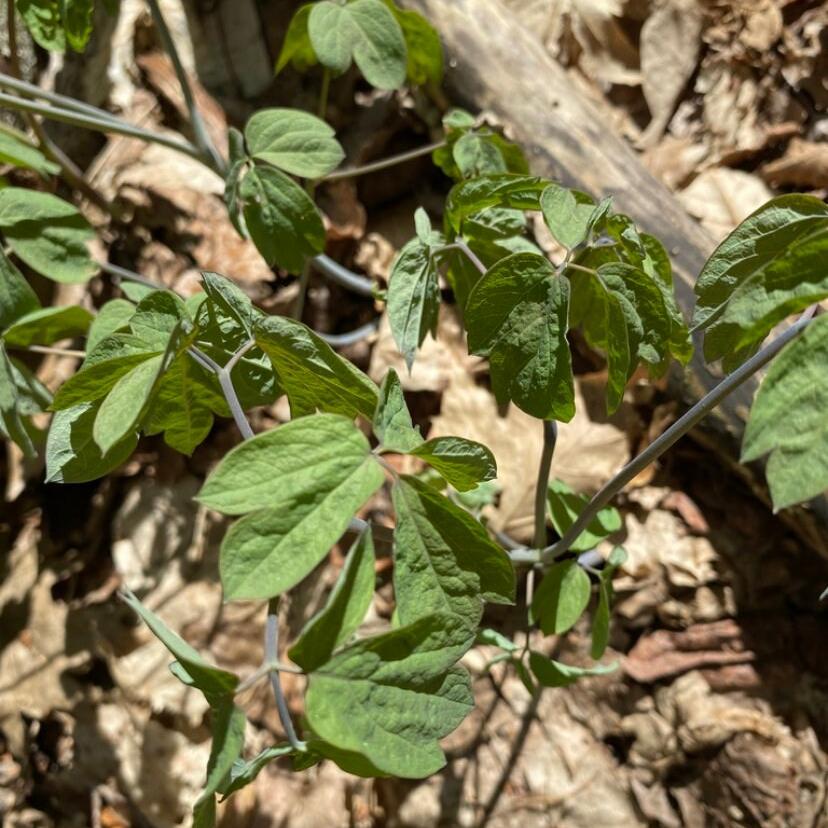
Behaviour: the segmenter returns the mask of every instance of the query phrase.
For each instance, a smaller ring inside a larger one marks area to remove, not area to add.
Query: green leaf
[[[46,443],[46,482],[57,483],[81,483],[99,478],[109,473],[125,462],[135,449],[138,438],[136,432],[130,432],[115,446],[103,455],[93,438],[93,428],[100,404],[92,402],[82,402],[66,409],[57,411],[52,418]]]
[[[405,83],[407,68],[406,42],[400,25],[382,0],[355,0],[343,6],[329,0],[323,0],[314,5],[309,14],[308,31],[312,46],[320,62],[337,73],[345,72],[353,60],[367,81],[377,89],[397,89]]]
[[[489,538],[483,526],[466,512],[439,493],[413,477],[402,476],[393,488],[393,501],[397,519],[394,535],[394,579],[397,613],[403,625],[434,612],[453,613],[474,629],[482,614],[483,600],[506,604],[513,603],[515,584],[514,572],[507,554]]]
[[[13,366],[6,353],[4,343],[0,339],[0,423],[2,430],[22,451],[26,457],[36,457],[36,451],[21,416],[19,399]]]
[[[501,490],[499,483],[495,480],[490,480],[479,484],[472,489],[465,492],[459,492],[455,493],[453,499],[461,506],[472,513],[473,515],[478,516],[484,507],[493,504]]]
[[[190,354],[184,353],[176,358],[172,364],[163,374],[155,391],[146,421],[143,425],[144,431],[149,435],[163,432],[166,444],[188,456],[208,436],[214,422],[213,411],[223,411],[225,404],[222,397],[215,389],[215,377],[193,359]]]
[[[752,461],[770,452],[766,472],[775,511],[821,495],[828,487],[828,386],[825,369],[828,364],[828,316],[821,316],[811,322],[798,338],[786,346],[772,363],[755,398],[743,439],[742,461]]]
[[[391,271],[387,299],[387,310],[392,333],[398,348],[404,357],[410,372],[418,349],[429,332],[436,337],[440,300],[437,267],[429,248],[416,237],[405,245],[395,259]]]
[[[547,571],[533,598],[531,610],[532,617],[540,626],[542,631],[548,635],[558,635],[567,631],[577,622],[589,602],[591,591],[590,581],[588,576],[575,560],[569,560],[554,565]]]
[[[473,642],[474,632],[454,615],[434,615],[376,637],[363,640],[345,649],[311,675],[306,700],[306,713],[310,726],[321,738],[340,749],[363,755],[382,772],[405,778],[421,778],[433,774],[446,763],[438,741],[457,727],[474,706],[468,674],[463,669],[451,667]]]
[[[124,299],[116,298],[105,303],[99,310],[92,322],[87,333],[87,339],[86,346],[88,351],[92,351],[107,337],[126,327],[137,309],[133,303]]]
[[[65,51],[66,41],[61,14],[61,3],[57,0],[16,0],[17,9],[36,43],[48,51]]]
[[[256,342],[270,359],[279,381],[290,399],[292,417],[300,417],[318,410],[338,414],[353,418],[360,414],[370,421],[373,417],[378,401],[378,388],[365,374],[335,352],[329,345],[303,324],[286,318],[273,316],[262,318],[255,327]]]
[[[374,778],[388,777],[389,774],[379,769],[363,755],[354,751],[344,750],[316,737],[312,737],[307,743],[308,751],[303,754],[298,754],[294,757],[293,770],[298,771],[305,770],[317,764],[324,759],[329,759],[335,763],[347,773],[366,778]]]
[[[62,21],[66,39],[70,47],[77,52],[83,52],[90,38],[93,28],[94,0],[60,0]]]
[[[497,472],[496,461],[490,450],[482,444],[462,438],[449,436],[433,438],[408,452],[424,460],[441,474],[443,478],[459,492],[465,492],[474,489],[479,483],[495,479]]]
[[[545,257],[532,253],[517,253],[503,259],[490,269],[474,288],[466,305],[466,323],[469,335],[469,348],[472,353],[488,356],[494,393],[501,405],[511,399],[523,410],[535,417],[569,422],[575,412],[573,379],[569,346],[566,337],[568,323],[569,283],[558,275]]]
[[[549,687],[563,687],[571,685],[580,678],[587,676],[604,675],[613,672],[617,669],[617,661],[607,665],[598,664],[590,668],[582,668],[564,664],[551,659],[536,651],[530,651],[529,660],[531,671],[542,686]]]
[[[601,658],[606,650],[609,634],[610,612],[613,592],[612,579],[617,568],[625,562],[627,557],[626,551],[621,547],[615,547],[607,560],[599,578],[599,601],[593,621],[592,628],[591,657],[596,660]]]
[[[308,29],[308,19],[314,4],[310,3],[300,7],[294,14],[288,26],[285,37],[275,68],[275,74],[278,75],[289,63],[298,71],[304,71],[317,63],[317,57],[310,40]]]
[[[431,245],[434,234],[431,221],[427,213],[421,206],[415,210],[414,217],[416,236],[426,246]]]
[[[562,538],[589,503],[589,498],[574,492],[567,484],[559,480],[549,480],[547,499],[552,526]],[[614,507],[606,507],[600,511],[587,527],[569,547],[572,552],[582,552],[592,549],[603,539],[621,529],[622,523],[621,516]]]
[[[222,788],[224,782],[231,774],[239,759],[243,748],[246,719],[244,711],[233,703],[232,697],[220,699],[211,705],[212,725],[212,743],[205,786],[194,806],[193,828],[212,828],[215,824],[215,796]]]
[[[209,700],[232,695],[238,684],[238,678],[235,674],[216,667],[207,662],[195,649],[167,626],[160,617],[143,605],[131,591],[124,589],[121,593],[122,599],[147,625],[154,634],[181,665],[191,679],[193,686],[202,691]]]
[[[557,241],[569,250],[573,249],[586,239],[589,230],[590,220],[595,208],[594,202],[589,197],[556,184],[551,184],[542,193],[540,203],[545,223]]]
[[[197,347],[220,365],[225,365],[231,357],[253,337],[253,330],[256,320],[264,316],[252,304],[249,298],[231,281],[217,274],[204,272],[203,277],[203,286],[207,297],[197,312]],[[255,347],[249,350],[235,366],[232,375],[235,390],[244,409],[271,403],[281,394],[270,360],[260,348]],[[213,408],[214,412],[229,417],[229,411],[220,395],[220,387],[213,376],[206,382],[215,391],[217,403]]]
[[[74,206],[53,195],[15,187],[0,188],[0,223],[6,243],[17,256],[37,272],[57,282],[74,283],[86,281],[99,270],[90,256],[87,244],[94,236],[92,228]]]
[[[383,484],[383,473],[365,437],[349,420],[335,415],[321,414],[298,419],[246,441],[227,454],[206,481],[197,499],[205,505],[226,514],[250,514],[233,525],[224,540],[221,556],[221,575],[227,599],[269,598],[291,587],[308,574],[342,535],[355,511]]]
[[[16,320],[4,333],[3,337],[9,346],[26,347],[32,345],[50,345],[60,340],[85,334],[93,318],[87,310],[79,306],[42,308],[34,310]]]
[[[28,416],[48,410],[52,400],[52,394],[26,365],[14,358],[10,358],[11,365],[17,392],[17,409],[24,416]]]
[[[481,630],[477,633],[476,644],[495,646],[500,648],[509,653],[515,653],[519,651],[520,647],[510,639],[494,629],[487,628]]]
[[[390,367],[381,386],[377,406],[373,420],[373,428],[383,450],[404,453],[416,448],[424,442],[418,430],[414,428],[397,373]]]
[[[363,532],[351,548],[341,572],[324,608],[305,625],[299,638],[289,651],[290,658],[307,672],[313,671],[329,660],[334,651],[348,641],[364,619],[372,601],[375,581],[375,559],[372,535],[369,528]]]
[[[244,133],[250,155],[294,175],[306,178],[320,178],[335,169],[344,158],[344,152],[335,137],[335,131],[320,118],[300,110],[281,108],[269,108],[257,112],[248,120]]]
[[[453,187],[446,200],[446,218],[457,233],[461,232],[464,218],[492,207],[500,207],[523,210],[540,210],[540,195],[549,183],[546,179],[517,174],[506,173],[485,176],[460,182]]]
[[[0,251],[0,331],[4,330],[10,325],[21,317],[39,308],[40,304],[39,299],[26,280],[1,249]]]
[[[398,8],[393,0],[383,0],[402,29],[407,55],[406,77],[412,85],[422,85],[428,83],[438,86],[442,83],[444,67],[443,51],[437,30],[418,12]]]
[[[202,284],[214,314],[214,323],[218,328],[223,338],[231,336],[230,346],[237,350],[244,342],[244,338],[249,339],[253,337],[253,328],[257,319],[263,315],[253,305],[248,296],[230,280],[216,273],[205,271],[202,275]]]
[[[103,453],[110,450],[132,431],[136,430],[164,366],[164,355],[157,355],[138,364],[118,380],[100,406],[93,428],[93,438]]]
[[[231,767],[227,784],[221,788],[222,801],[237,791],[254,781],[262,769],[272,761],[285,756],[291,755],[294,751],[293,747],[289,744],[282,744],[266,748],[250,760],[237,759]]]
[[[572,300],[571,323],[582,323],[588,343],[604,350],[607,355],[609,380],[607,406],[609,413],[615,411],[622,400],[626,384],[641,360],[659,370],[666,366],[669,360],[675,330],[670,311],[665,303],[665,295],[655,280],[637,267],[626,263],[610,262],[600,265],[592,275],[576,271],[572,274]]]
[[[730,371],[754,353],[773,327],[788,316],[828,296],[828,271],[824,265],[828,249],[828,205],[812,196],[791,193],[773,199],[753,213],[718,246],[704,267],[695,287],[697,302],[692,328],[704,330],[704,355],[709,362],[722,357],[725,370]]]
[[[239,186],[243,171],[250,162],[247,153],[243,134],[233,126],[228,129],[228,160],[223,197],[231,221],[238,233],[245,239],[249,239],[249,234],[241,210],[241,205],[239,201]]]
[[[318,254],[324,249],[325,233],[321,218],[312,200],[304,190],[282,172],[271,167],[258,167],[248,171],[242,180],[239,189],[240,196],[244,203],[243,212],[248,231],[257,248],[269,265],[276,264],[292,273],[299,273],[303,268],[306,258]]]
[[[60,170],[59,166],[46,158],[41,152],[28,141],[22,133],[19,136],[3,128],[0,132],[0,161],[14,166],[33,170],[37,172],[45,179],[52,175],[57,174]]]
[[[120,379],[141,363],[157,355],[157,352],[146,350],[146,345],[127,335],[117,334],[106,338],[98,345],[95,351],[88,355],[83,367],[58,389],[51,408],[56,411],[64,410],[83,403],[96,401],[106,396]],[[95,361],[99,355],[104,353],[113,356]]]

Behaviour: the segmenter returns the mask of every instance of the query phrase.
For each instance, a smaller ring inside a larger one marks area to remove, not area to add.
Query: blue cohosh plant
[[[414,215],[415,235],[395,259],[386,298],[393,336],[410,367],[426,335],[435,333],[444,274],[463,319],[471,352],[487,357],[494,395],[537,418],[545,436],[536,489],[534,541],[526,548],[492,535],[479,517],[480,506],[491,498],[497,469],[489,448],[461,437],[423,438],[412,422],[398,376],[390,370],[379,387],[300,320],[263,314],[228,278],[205,272],[201,292],[185,299],[110,264],[124,295],[103,304],[94,315],[79,307],[44,308],[13,259],[57,281],[83,282],[98,270],[85,248],[92,229],[73,206],[51,195],[14,187],[0,188],[0,420],[4,433],[29,456],[45,449],[47,481],[67,484],[99,478],[126,461],[142,435],[162,434],[168,445],[187,455],[207,437],[216,417],[232,417],[244,439],[211,472],[197,497],[202,505],[235,519],[221,544],[220,573],[225,599],[268,602],[263,664],[245,679],[210,664],[127,590],[123,597],[173,654],[172,673],[204,694],[211,708],[213,746],[203,792],[195,805],[195,825],[212,825],[217,802],[253,780],[266,763],[281,757],[301,771],[326,758],[361,776],[428,777],[445,763],[439,743],[473,708],[470,680],[459,659],[477,642],[494,646],[532,692],[613,669],[601,660],[608,644],[613,573],[625,558],[618,546],[603,560],[594,548],[621,527],[610,501],[638,472],[673,444],[730,392],[781,352],[762,383],[744,439],[745,460],[771,453],[766,472],[777,508],[816,496],[828,486],[828,393],[822,380],[828,352],[828,318],[813,319],[814,304],[828,295],[828,207],[815,197],[780,196],[755,212],[716,249],[699,276],[693,328],[704,334],[704,354],[732,372],[589,500],[549,477],[557,424],[576,413],[568,332],[578,326],[589,344],[607,356],[607,410],[616,409],[633,374],[642,363],[656,376],[692,356],[691,336],[674,299],[670,263],[662,244],[603,202],[531,174],[519,149],[463,112],[451,112],[433,159],[454,180],[438,231],[422,209]],[[225,175],[229,213],[268,261],[297,274],[324,248],[323,225],[309,191],[294,180],[357,174],[359,170],[334,171],[344,157],[332,130],[315,115],[274,108],[253,114],[243,132],[230,132],[228,160],[209,143],[192,106],[194,143],[161,136],[162,141]],[[277,66],[324,64],[326,83],[354,61],[367,80],[381,87],[439,79],[434,56],[417,52],[428,24],[380,0],[325,1],[300,8]],[[590,666],[567,665],[482,626],[485,603],[512,604],[519,571],[527,571],[527,625],[551,636],[567,632],[593,603]],[[375,588],[375,527],[355,516],[382,486],[390,487],[396,522],[393,532],[395,610],[389,630],[371,637],[359,634]],[[327,602],[280,658],[277,601],[323,562],[331,547],[349,533],[355,538]],[[3,76],[1,101],[30,113],[107,131],[160,140],[101,111]],[[262,679],[273,686],[286,741],[244,759],[245,716],[237,696]],[[18,357],[25,350],[55,351],[83,359],[77,372],[52,395]],[[0,158],[47,176],[66,169],[19,134],[2,132]],[[244,413],[287,395],[291,421],[255,436]],[[279,682],[283,670],[307,676],[303,720],[294,724]],[[553,263],[527,233],[526,211],[539,212],[563,253]],[[372,283],[322,257],[321,269],[358,292],[371,293]],[[390,453],[419,457],[430,472],[403,476],[385,459]],[[801,311],[802,317],[768,345],[763,343],[776,324]],[[85,336],[85,351],[55,349],[57,341]],[[31,415],[53,411],[45,442]]]

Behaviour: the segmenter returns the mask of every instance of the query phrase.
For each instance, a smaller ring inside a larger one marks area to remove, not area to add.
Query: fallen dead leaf
[[[745,648],[740,627],[733,619],[726,619],[709,624],[700,624],[679,632],[658,630],[639,639],[622,661],[625,672],[633,679],[641,683],[651,683],[705,667],[750,663],[756,660],[756,654]]]
[[[640,56],[643,93],[650,111],[651,119],[640,140],[641,146],[651,146],[661,137],[672,115],[679,97],[696,69],[701,45],[702,11],[696,0],[662,0],[656,2],[652,11],[643,24],[640,37]]]
[[[775,186],[791,185],[815,189],[828,187],[828,144],[809,141],[793,137],[783,156],[762,166],[759,172],[765,180]]]
[[[679,199],[690,213],[697,218],[715,240],[721,240],[748,216],[772,197],[772,193],[759,177],[743,171],[720,167],[704,171],[687,187],[678,194]]]

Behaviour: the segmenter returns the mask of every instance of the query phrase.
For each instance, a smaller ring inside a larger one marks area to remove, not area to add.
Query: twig
[[[147,0],[164,48],[171,60],[179,82],[189,114],[190,122],[198,149],[200,160],[224,178],[227,170],[227,165],[210,138],[200,112],[196,104],[194,95],[171,33],[164,19],[157,0]]]
[[[277,704],[278,712],[288,740],[294,749],[298,751],[304,751],[308,748],[305,743],[299,739],[295,731],[279,676],[279,669],[273,668],[269,673]],[[265,631],[265,663],[274,664],[278,662],[278,636],[279,632],[278,619],[278,598],[272,598],[268,606],[268,614]]]
[[[810,323],[812,317],[806,314],[784,332],[724,379],[599,490],[560,540],[542,550],[539,556],[542,562],[548,562],[564,554],[596,516],[624,486],[674,444],[717,406],[719,402],[769,362]]]
[[[321,181],[331,181],[355,177],[379,171],[429,154],[445,145],[445,139],[437,142],[360,166],[337,170],[319,179]]]

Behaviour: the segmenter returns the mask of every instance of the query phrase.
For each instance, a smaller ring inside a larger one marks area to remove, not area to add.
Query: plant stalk
[[[403,153],[363,165],[336,170],[320,178],[319,181],[331,181],[351,178],[379,171],[429,154],[445,145],[445,139],[437,142],[413,149]]]
[[[546,544],[546,530],[547,496],[551,465],[556,444],[558,431],[556,420],[543,420],[543,444],[536,486],[534,508],[534,548],[539,549]],[[526,589],[526,603],[530,606],[532,602],[535,582],[535,571],[533,567],[527,574]]]
[[[63,109],[77,111],[104,120],[110,120],[118,124],[119,118],[103,109],[79,100],[44,89],[13,76],[0,72],[0,88],[10,90],[25,98],[40,99]]]
[[[307,750],[307,745],[299,739],[294,728],[283,689],[280,681],[279,670],[275,665],[269,674],[275,697],[280,718],[289,742],[296,751],[303,751]],[[278,664],[278,638],[279,634],[278,615],[278,598],[272,598],[268,605],[268,614],[265,631],[265,663]]]
[[[195,141],[199,151],[199,158],[209,167],[223,177],[226,175],[227,167],[226,161],[220,154],[209,135],[202,116],[197,106],[191,86],[173,38],[164,18],[157,0],[147,0],[155,24],[157,28],[164,48],[171,60],[187,107]]]
[[[323,71],[318,108],[317,114],[319,118],[324,120],[326,118],[329,95],[331,76],[331,72],[329,68],[325,67]]]
[[[785,346],[799,335],[813,318],[806,313],[789,328],[724,379],[599,490],[569,529],[559,541],[543,549],[538,555],[540,562],[549,562],[568,551],[570,546],[603,508],[634,478],[645,468],[671,447],[706,416],[727,396],[774,358]]]
[[[45,104],[0,92],[0,105],[16,110],[40,115],[48,119],[100,132],[119,134],[168,147],[203,162],[200,150],[188,142],[150,131],[113,118],[102,118],[88,114]]]

